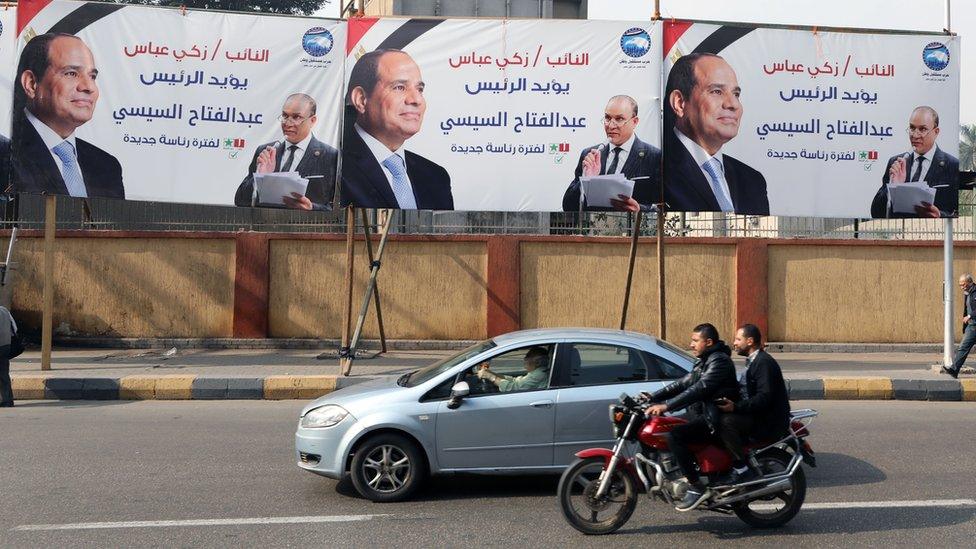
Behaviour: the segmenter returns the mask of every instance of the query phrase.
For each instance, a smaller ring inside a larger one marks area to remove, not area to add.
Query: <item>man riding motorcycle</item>
[[[762,474],[748,466],[744,444],[750,436],[760,439],[776,439],[782,437],[789,427],[790,415],[789,396],[781,370],[775,359],[763,350],[761,333],[758,327],[752,324],[745,324],[737,330],[733,345],[737,354],[746,357],[746,369],[740,380],[741,398],[737,403],[730,400],[718,402],[718,409],[722,411],[719,429],[720,436],[733,458],[732,484],[753,480]]]
[[[721,396],[735,402],[739,399],[739,385],[731,357],[731,350],[719,337],[718,331],[712,324],[704,323],[695,327],[692,334],[690,348],[693,354],[700,359],[691,372],[679,380],[648,396],[652,402],[665,402],[653,405],[647,409],[647,415],[660,415],[666,412],[673,412],[686,408],[688,423],[675,427],[669,434],[669,445],[677,463],[690,485],[684,497],[675,507],[680,511],[690,510],[706,497],[707,490],[701,482],[695,463],[695,458],[687,445],[707,441],[717,432],[718,411],[713,402]]]

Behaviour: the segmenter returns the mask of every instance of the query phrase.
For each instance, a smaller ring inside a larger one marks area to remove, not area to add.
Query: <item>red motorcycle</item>
[[[616,441],[612,449],[592,448],[576,453],[578,459],[562,474],[557,493],[564,516],[573,527],[586,534],[609,534],[624,525],[635,510],[639,491],[673,505],[684,497],[688,485],[670,451],[666,433],[687,420],[672,416],[645,417],[645,410],[651,403],[641,396],[636,400],[624,394],[617,403],[610,405],[610,416]],[[726,482],[733,459],[719,441],[689,447],[695,454],[702,480],[709,487],[705,497],[692,508],[736,515],[750,526],[761,528],[779,527],[791,520],[800,509],[805,498],[806,482],[801,462],[816,467],[813,452],[805,438],[809,435],[808,422],[818,414],[814,409],[792,410],[789,434],[778,440],[754,441],[747,448],[751,465],[764,474],[760,478],[739,484]]]

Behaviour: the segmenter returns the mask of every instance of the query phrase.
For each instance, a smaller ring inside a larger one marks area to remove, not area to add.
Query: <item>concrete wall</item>
[[[345,307],[345,243],[343,235],[313,234],[63,231],[56,238],[54,328],[59,336],[227,338],[340,338]],[[734,326],[747,321],[759,324],[773,341],[816,342],[941,342],[942,333],[942,253],[941,242],[825,241],[710,238],[666,240],[667,339],[683,346],[694,324],[712,321],[729,340]],[[629,248],[629,239],[508,235],[391,236],[378,281],[388,339],[478,339],[521,328],[564,326],[619,327]],[[41,328],[43,244],[40,231],[23,231],[10,280],[15,316],[29,331]],[[657,262],[655,241],[644,238],[638,248],[627,328],[654,334],[658,332]],[[353,315],[358,314],[369,268],[361,239],[356,245]],[[976,243],[957,242],[955,273],[976,272]],[[378,337],[375,310],[370,306],[364,338]],[[961,296],[953,286],[957,312],[961,316]]]
[[[486,255],[484,242],[447,242],[434,243],[418,242],[398,242],[389,244],[383,259],[379,284],[386,337],[393,339],[480,339],[486,337]],[[271,337],[337,338],[341,336],[345,293],[346,254],[344,241],[278,240],[271,243],[271,272],[269,328]],[[353,315],[358,314],[369,271],[365,254],[361,246],[357,251],[354,285]],[[368,338],[379,337],[374,310],[371,305],[364,335]]]
[[[521,318],[525,327],[585,326],[619,328],[628,263],[629,245],[625,239],[618,243],[552,242],[528,242],[521,245]],[[734,326],[734,259],[735,249],[733,245],[669,246],[664,265],[668,276],[665,290],[668,334],[672,340],[682,342],[692,326],[707,320],[715,324],[724,335]],[[638,247],[627,328],[657,334],[659,321],[658,266],[655,246],[649,242]]]
[[[943,268],[942,247],[890,245],[770,246],[768,278],[770,339],[777,341],[816,342],[941,342],[943,331],[942,287]],[[976,269],[976,248],[956,247],[954,270],[958,274]],[[953,286],[957,312],[961,317],[962,305],[961,293]]]
[[[54,312],[53,323],[56,335],[73,336],[79,335],[117,337],[232,337],[234,290],[234,242],[230,239],[81,238],[57,238],[55,242]],[[41,326],[43,271],[43,238],[20,238],[17,243],[14,272],[12,276],[13,309],[19,320],[29,326]]]

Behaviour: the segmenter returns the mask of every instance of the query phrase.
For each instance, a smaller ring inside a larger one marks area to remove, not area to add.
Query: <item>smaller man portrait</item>
[[[722,57],[709,53],[693,53],[682,57],[675,62],[669,74],[665,94],[665,133],[664,156],[665,201],[670,209],[680,211],[718,211],[743,214],[769,215],[766,181],[760,172],[721,151],[723,146],[736,137],[743,111],[736,73]]]
[[[358,59],[351,72],[346,98],[346,124],[342,148],[341,205],[374,208],[453,210],[454,205],[449,174],[443,167],[405,148],[405,142],[421,130],[426,104],[423,93],[425,87],[419,67],[408,54],[399,50],[385,49],[368,52]]]
[[[613,209],[621,211],[649,211],[652,205],[660,200],[660,178],[661,150],[638,139],[635,133],[639,121],[637,101],[626,95],[616,95],[607,102],[603,119],[603,128],[608,140],[583,150],[576,167],[575,177],[564,194],[562,205],[564,211],[591,211]],[[635,182],[632,197],[620,196],[611,200],[612,208],[588,207],[585,197],[581,197],[581,177],[621,174]]]
[[[283,140],[264,144],[258,147],[254,154],[246,176],[237,189],[234,202],[238,206],[256,206],[258,197],[255,191],[254,174],[297,171],[302,178],[308,179],[308,185],[304,195],[296,193],[282,198],[283,207],[306,210],[331,210],[333,200],[339,152],[336,149],[320,141],[313,135],[312,130],[317,120],[315,99],[303,93],[295,93],[286,98],[279,116]]]
[[[934,218],[955,216],[958,210],[959,174],[959,163],[957,158],[947,153],[935,144],[940,132],[938,113],[930,106],[918,106],[912,112],[906,129],[912,150],[890,158],[882,176],[882,184],[872,201],[871,214],[873,218],[917,217]],[[914,206],[914,213],[902,212],[894,212],[889,199],[888,185],[907,182],[926,182],[928,186],[936,189],[934,203],[922,202]]]
[[[92,53],[79,38],[69,34],[49,33],[36,36],[27,43],[19,59],[15,89],[14,133],[11,144],[12,174],[15,191],[69,195],[75,197],[96,197],[125,198],[121,165],[114,156],[75,136],[75,130],[92,119],[99,95],[96,80],[98,73]]]

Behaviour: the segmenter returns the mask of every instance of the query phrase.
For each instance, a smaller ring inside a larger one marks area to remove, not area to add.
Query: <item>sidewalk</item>
[[[58,348],[53,353],[51,371],[40,371],[40,351],[30,350],[10,363],[16,399],[311,399],[342,387],[382,375],[396,375],[425,366],[456,352],[448,350],[396,351],[370,358],[356,358],[350,377],[342,377],[333,351],[327,351],[333,358],[317,360],[322,350],[296,349],[188,349],[176,350]],[[859,399],[976,400],[976,376],[964,374],[958,381],[939,373],[931,366],[941,361],[941,353],[907,352],[874,353],[804,352],[774,352],[790,385],[791,399]]]

